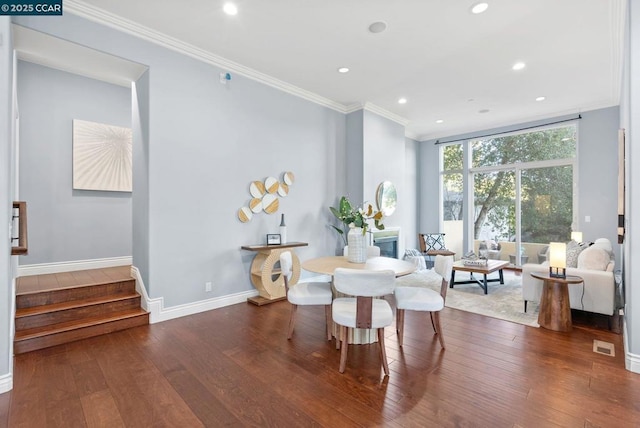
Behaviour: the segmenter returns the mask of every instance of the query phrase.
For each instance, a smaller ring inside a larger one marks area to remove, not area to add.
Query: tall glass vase
[[[352,227],[349,231],[347,236],[348,248],[348,261],[354,263],[365,263],[367,258],[367,246],[366,237],[363,233],[362,228]]]

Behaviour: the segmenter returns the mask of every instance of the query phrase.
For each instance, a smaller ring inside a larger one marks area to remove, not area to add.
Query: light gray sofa
[[[607,315],[613,315],[616,308],[616,286],[614,274],[615,264],[611,244],[608,239],[600,238],[592,245],[580,252],[577,259],[577,267],[567,267],[566,274],[581,276],[585,283],[569,285],[570,308]],[[543,281],[532,277],[530,273],[549,273],[548,261],[541,264],[525,264],[522,269],[522,289],[525,313],[527,309],[527,301],[539,302],[543,288]]]

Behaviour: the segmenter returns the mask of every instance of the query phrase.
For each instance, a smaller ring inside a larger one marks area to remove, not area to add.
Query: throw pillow
[[[582,252],[584,248],[580,244],[573,240],[571,240],[566,247],[566,268],[576,268],[578,264],[578,255]]]
[[[419,250],[413,249],[406,249],[403,259],[410,262],[414,263],[417,271],[426,270],[426,262],[424,257]]]
[[[580,269],[606,271],[610,261],[610,257],[608,252],[601,248],[594,247],[590,247],[585,249],[579,254],[578,258],[577,267]]]
[[[424,234],[425,245],[426,247],[426,251],[433,250],[442,250],[446,249],[444,242],[444,233],[435,233],[431,234]]]

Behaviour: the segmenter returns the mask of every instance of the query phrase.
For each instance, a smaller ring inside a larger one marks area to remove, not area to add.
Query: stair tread
[[[39,290],[16,291],[16,296],[23,296],[39,294],[44,293],[48,293],[58,291],[92,287],[130,281],[135,281],[136,278],[130,277],[128,278],[123,278],[115,280],[106,280],[102,281],[79,284],[65,285]]]
[[[16,295],[31,294],[38,292],[42,292],[95,285],[100,285],[111,282],[117,282],[135,279],[131,274],[131,265],[123,265],[104,268],[100,268],[80,270],[73,270],[62,272],[43,274],[19,276],[16,280]]]
[[[141,308],[131,310],[121,311],[113,314],[91,317],[80,320],[72,321],[51,325],[16,331],[14,341],[21,341],[49,335],[64,332],[107,323],[114,321],[141,316],[148,315],[148,312]]]
[[[136,292],[133,293],[112,295],[68,301],[64,302],[16,309],[15,319],[24,317],[44,314],[71,309],[85,307],[107,303],[121,301],[138,298],[140,295]]]

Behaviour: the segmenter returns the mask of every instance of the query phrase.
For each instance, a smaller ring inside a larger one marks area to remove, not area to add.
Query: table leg
[[[483,278],[484,288],[484,293],[485,295],[488,294],[488,287],[487,274],[484,274]]]
[[[499,274],[500,284],[504,284],[504,282],[503,269],[499,269]]]
[[[452,270],[450,283],[449,286],[450,288],[454,288],[455,277],[456,271],[454,270]]]

